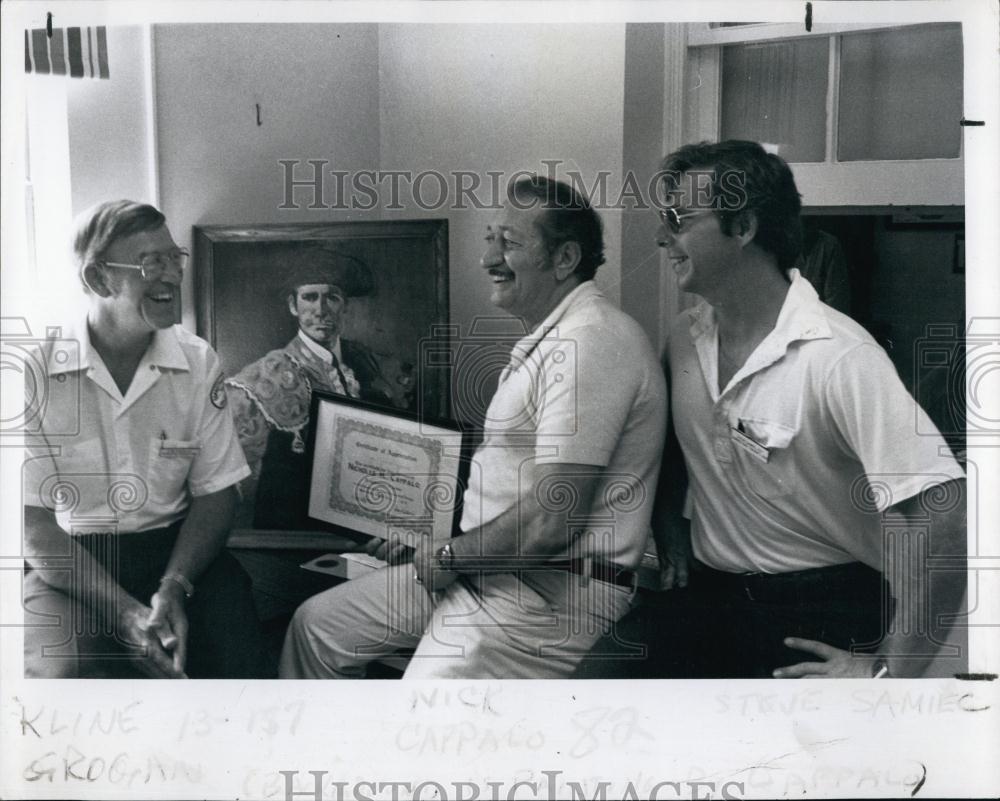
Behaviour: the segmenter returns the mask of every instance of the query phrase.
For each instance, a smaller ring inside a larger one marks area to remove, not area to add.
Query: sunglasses
[[[661,219],[670,229],[675,234],[680,233],[683,220],[690,217],[697,216],[711,212],[711,209],[706,209],[688,212],[679,213],[674,207],[657,210]]]

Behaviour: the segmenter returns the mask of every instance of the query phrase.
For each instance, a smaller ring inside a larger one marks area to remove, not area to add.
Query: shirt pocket
[[[199,440],[153,439],[150,443],[148,484],[150,499],[155,503],[161,505],[176,505],[185,495],[185,486],[194,458],[202,451]]]
[[[756,495],[766,499],[779,498],[791,492],[795,485],[795,469],[791,449],[799,428],[776,421],[756,418],[741,418],[740,422],[743,432],[756,443],[767,450],[767,461],[733,441],[737,461],[749,487]]]

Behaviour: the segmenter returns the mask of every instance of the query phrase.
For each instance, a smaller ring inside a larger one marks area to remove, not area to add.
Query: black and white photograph
[[[1000,110],[997,6],[984,0],[907,2],[207,2],[200,4],[13,0],[2,5],[2,421],[0,425],[0,798],[409,799],[992,797],[1000,793],[998,517],[1000,386]]]

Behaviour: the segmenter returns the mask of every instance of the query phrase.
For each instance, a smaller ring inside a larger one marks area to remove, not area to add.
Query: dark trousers
[[[841,649],[876,650],[892,617],[894,606],[887,583],[879,572],[859,562],[781,574],[730,574],[700,565],[693,571],[687,588],[643,594],[642,605],[619,625],[619,641],[641,642],[647,649],[646,658],[615,660],[595,658],[581,677],[613,676],[643,678],[770,678],[774,669],[804,661],[822,661],[815,655],[787,648],[782,641],[789,636],[817,640]]]
[[[87,583],[80,566],[62,565],[40,571],[27,568],[24,582],[25,630],[25,676],[30,677],[61,678],[84,677],[137,677],[138,650],[115,629],[114,609],[99,610],[54,588],[44,581],[47,570],[72,570],[72,581]],[[184,603],[189,623],[186,674],[192,678],[267,678],[262,632],[252,600],[250,579],[230,553],[223,551],[198,578],[194,596]],[[79,535],[75,540],[111,574],[125,591],[148,606],[172,552],[180,525],[140,533]]]

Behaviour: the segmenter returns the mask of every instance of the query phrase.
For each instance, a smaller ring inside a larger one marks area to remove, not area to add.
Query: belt
[[[886,582],[880,572],[861,563],[848,563],[840,565],[774,574],[755,573],[747,574],[733,574],[702,566],[707,582],[721,590],[737,594],[752,602],[773,603],[792,603],[821,602],[838,597],[869,598],[878,603]]]
[[[590,578],[600,581],[631,589],[636,586],[636,572],[613,563],[591,558],[575,558],[570,560],[546,562],[545,568],[566,570],[578,575],[586,575],[587,562],[590,561]]]

